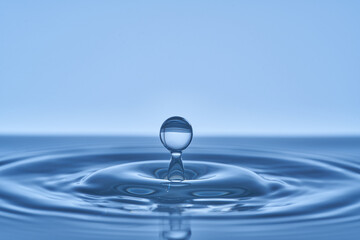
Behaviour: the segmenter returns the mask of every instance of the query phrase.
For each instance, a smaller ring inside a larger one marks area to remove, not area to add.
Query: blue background
[[[135,1],[34,1],[0,1],[0,134],[157,134],[162,121],[173,115],[180,115],[188,119],[193,125],[195,134],[268,135],[348,135],[360,134],[360,13],[360,1]]]

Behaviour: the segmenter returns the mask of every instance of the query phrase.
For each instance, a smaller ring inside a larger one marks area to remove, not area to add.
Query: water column
[[[183,163],[182,162],[182,151],[188,147],[191,142],[193,134],[192,128],[188,121],[181,117],[176,116],[167,119],[162,125],[160,131],[160,137],[161,141],[166,148],[171,152],[171,160],[169,165],[167,178],[171,181],[181,181],[185,180]]]

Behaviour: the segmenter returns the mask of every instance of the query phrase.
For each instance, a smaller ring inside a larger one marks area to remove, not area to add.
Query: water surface
[[[360,137],[296,138],[223,138],[219,137],[195,138],[183,155],[185,180],[181,182],[171,182],[166,178],[169,161],[169,154],[156,137],[37,137],[1,136],[0,141],[0,228],[3,239],[192,239],[303,239],[311,238],[324,239],[360,239]]]

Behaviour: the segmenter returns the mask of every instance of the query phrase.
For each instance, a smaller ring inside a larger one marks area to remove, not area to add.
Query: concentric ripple
[[[125,200],[127,204],[119,204],[119,207],[126,208],[133,212],[137,210],[137,201],[145,202],[149,203],[148,211],[170,212],[175,210],[183,212],[196,212],[200,210],[204,212],[215,211],[223,211],[230,212],[233,210],[229,206],[235,207],[239,205],[243,206],[242,200],[258,197],[265,196],[271,192],[279,191],[282,185],[274,181],[269,181],[250,171],[240,167],[217,163],[211,163],[196,161],[187,161],[185,174],[186,180],[181,182],[171,182],[166,179],[168,161],[139,161],[139,162],[123,164],[99,170],[83,179],[80,185],[76,190],[92,196],[103,197],[112,199],[115,197],[117,201],[124,202]],[[253,202],[253,206],[261,207],[265,204],[263,202],[260,206]],[[143,205],[138,210],[143,211]],[[134,203],[130,206],[129,203],[133,201]]]
[[[358,218],[357,212],[360,193],[353,183],[359,180],[360,167],[355,163],[334,161],[330,158],[294,153],[239,149],[195,149],[184,157],[185,176],[186,180],[181,182],[171,182],[166,179],[167,168],[169,163],[168,155],[157,148],[97,148],[77,149],[45,152],[4,160],[0,167],[1,193],[1,214],[10,217],[41,215],[50,215],[98,221],[101,214],[101,221],[107,221],[117,216],[163,217],[175,212],[195,218],[214,217],[262,220],[272,218],[272,223],[286,221],[303,221],[311,219],[330,219],[334,218],[346,220]]]

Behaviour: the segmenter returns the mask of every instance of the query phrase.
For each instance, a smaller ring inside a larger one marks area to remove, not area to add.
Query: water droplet
[[[171,159],[170,164],[168,170],[168,176],[167,176],[170,181],[180,181],[184,180],[184,170],[182,160],[182,151],[188,147],[191,142],[193,134],[191,125],[182,117],[175,116],[168,119],[162,124],[160,131],[160,137],[161,141],[166,148],[171,152]]]
[[[183,118],[181,117],[176,116],[174,117],[168,118],[162,125],[160,131],[160,137],[161,141],[163,144],[169,151],[174,152],[180,152],[186,149],[189,145],[192,139],[193,134],[191,125]]]

